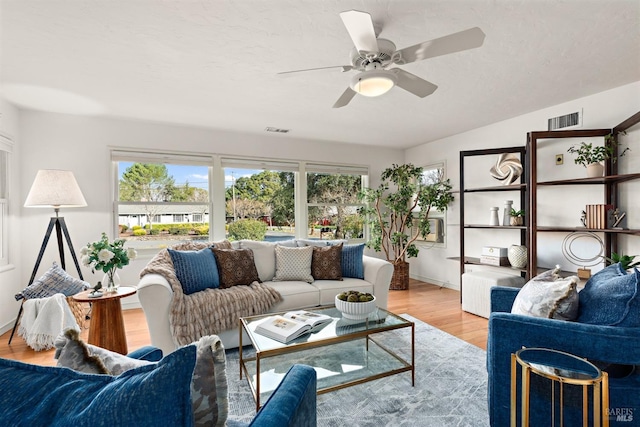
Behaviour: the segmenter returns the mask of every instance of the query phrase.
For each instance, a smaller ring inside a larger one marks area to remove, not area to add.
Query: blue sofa
[[[118,376],[87,374],[60,367],[44,367],[0,358],[0,425],[31,426],[40,425],[86,427],[98,425],[149,427],[160,425],[193,426],[190,386],[196,358],[196,347],[190,344],[162,358],[161,350],[148,346],[130,353],[128,357],[157,362],[129,370]],[[316,427],[316,374],[313,368],[303,365],[294,365],[287,373],[280,384],[249,425],[255,427]]]
[[[640,365],[640,328],[630,328],[610,326],[604,326],[511,314],[510,311],[519,289],[503,287],[494,287],[491,291],[491,314],[489,319],[487,352],[488,386],[488,402],[491,426],[498,427],[509,426],[510,412],[511,355],[523,347],[534,347],[555,349],[605,364]],[[609,377],[610,401],[610,426],[640,426],[640,368],[636,368],[634,373],[622,378]],[[530,425],[539,426],[550,425],[550,411],[535,409],[532,402]],[[567,418],[564,425],[582,425],[580,406],[564,411]],[[518,400],[518,415],[520,412],[520,400]]]

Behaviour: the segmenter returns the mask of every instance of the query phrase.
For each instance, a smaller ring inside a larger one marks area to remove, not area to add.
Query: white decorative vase
[[[506,226],[510,225],[511,217],[511,213],[513,202],[512,200],[506,200],[504,203],[503,221],[502,226]]]
[[[116,293],[120,285],[120,278],[116,270],[113,275],[113,280],[111,280],[108,273],[105,273],[102,280],[102,284],[104,292],[109,293]]]
[[[587,175],[589,178],[602,177],[604,174],[604,167],[605,166],[600,163],[592,163],[588,165],[587,164],[586,170],[587,168]]]
[[[525,268],[527,264],[527,250],[526,246],[522,245],[511,245],[507,252],[508,259],[512,267],[517,268]]]
[[[491,208],[490,209],[490,216],[489,225],[492,226],[499,226],[500,224],[498,214],[498,207],[493,207]]]

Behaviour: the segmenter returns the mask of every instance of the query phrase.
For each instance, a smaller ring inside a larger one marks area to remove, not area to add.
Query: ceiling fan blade
[[[347,30],[357,50],[361,51],[377,53],[379,50],[371,15],[367,13],[354,10],[343,12],[340,15]]]
[[[348,87],[336,102],[333,106],[333,108],[340,108],[347,105],[353,98],[356,94],[356,92],[352,90],[352,89]]]
[[[439,38],[429,41],[424,42],[399,50],[394,53],[394,62],[397,64],[405,64],[417,61],[448,54],[479,47],[483,44],[485,35],[480,28],[475,27],[470,29]]]
[[[344,72],[349,71],[353,69],[353,66],[349,65],[340,65],[336,66],[332,66],[322,67],[307,69],[295,70],[276,73],[279,75],[283,75],[301,72],[313,71],[320,70],[337,68],[341,68],[341,72]]]
[[[421,78],[403,70],[398,68],[395,68],[389,71],[391,71],[395,73],[397,77],[396,85],[405,90],[419,97],[423,98],[433,93],[438,87],[438,86]]]

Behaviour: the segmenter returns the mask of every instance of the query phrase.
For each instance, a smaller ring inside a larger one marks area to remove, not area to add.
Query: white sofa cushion
[[[251,249],[254,254],[254,260],[261,282],[271,281],[275,275],[276,269],[276,259],[275,250],[276,244],[270,242],[246,240],[241,240],[239,243],[241,249]]]
[[[271,306],[269,312],[287,311],[295,309],[313,307],[320,305],[318,288],[311,284],[301,281],[271,281],[264,284],[277,291],[282,297],[282,301]]]

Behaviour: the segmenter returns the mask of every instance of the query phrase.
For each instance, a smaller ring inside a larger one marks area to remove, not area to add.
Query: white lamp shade
[[[51,207],[55,208],[66,207],[82,207],[87,206],[86,201],[74,176],[71,171],[55,170],[39,170],[31,187],[24,205],[26,207]]]

